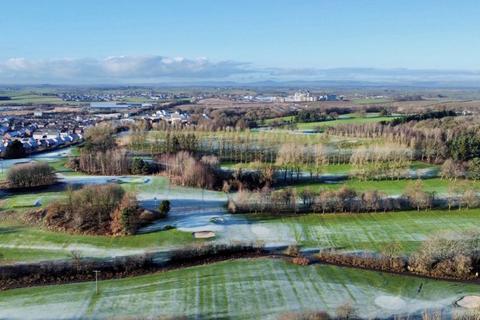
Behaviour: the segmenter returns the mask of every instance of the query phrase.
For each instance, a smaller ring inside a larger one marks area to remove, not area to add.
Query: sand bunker
[[[193,235],[196,239],[206,239],[213,238],[215,237],[215,233],[212,231],[196,231],[198,232],[194,232]]]
[[[464,308],[471,309],[475,309],[480,308],[480,296],[465,296],[456,302],[457,305]]]
[[[391,310],[399,310],[405,308],[407,304],[404,300],[399,297],[393,296],[378,296],[375,300],[375,304],[380,307],[384,309]]]

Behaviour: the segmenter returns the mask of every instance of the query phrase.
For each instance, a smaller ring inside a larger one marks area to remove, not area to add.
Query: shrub
[[[159,218],[166,218],[170,210],[170,201],[168,200],[163,200],[160,204],[159,209],[158,207],[159,213]]]
[[[100,126],[91,127],[86,130],[84,134],[85,142],[84,149],[91,152],[94,151],[106,152],[106,151],[114,148],[115,144],[114,131],[112,127],[108,125],[98,125]]]
[[[308,258],[301,256],[297,256],[299,257],[295,257],[292,259],[292,263],[298,265],[302,266],[306,266],[310,264],[310,260]]]
[[[183,186],[188,186],[212,189],[216,186],[221,187],[223,181],[219,181],[219,177],[217,176],[215,168],[212,164],[216,162],[212,158],[204,159],[204,161],[200,161],[196,159],[188,152],[184,151],[181,151],[173,155],[163,155],[160,160],[170,178],[173,182]]]
[[[130,170],[132,174],[137,175],[143,175],[151,173],[151,169],[149,163],[144,161],[143,159],[136,157],[132,160],[130,167]]]
[[[134,234],[137,228],[140,223],[140,216],[138,206],[136,200],[133,195],[127,193],[123,197],[118,207],[114,212],[113,215],[111,227],[113,235],[123,235]]]
[[[357,311],[355,309],[350,302],[347,302],[341,305],[336,308],[336,317],[340,319],[351,319],[356,318],[355,312]]]
[[[477,232],[466,232],[461,235],[457,234],[446,234],[434,236],[422,243],[421,247],[410,256],[409,265],[410,270],[419,273],[440,277],[448,277],[466,279],[474,277],[474,271],[478,269],[480,261],[480,234]]]
[[[117,235],[134,233],[135,229],[138,224],[138,218],[140,214],[135,198],[130,194],[126,194],[124,190],[118,185],[101,185],[99,186],[88,186],[76,191],[69,190],[67,196],[67,200],[54,202],[47,208],[47,212],[45,218],[45,222],[50,228],[65,230],[82,233],[97,234],[110,234]]]
[[[9,159],[22,158],[26,156],[26,152],[21,141],[17,140],[15,140],[10,144],[8,145],[5,151],[5,158]]]
[[[299,255],[300,254],[300,250],[298,246],[299,245],[289,245],[285,251],[285,253],[286,255],[294,257]]]
[[[283,314],[279,316],[278,320],[328,320],[332,318],[328,315],[328,313],[321,311],[316,311],[314,312],[305,312],[295,313],[291,312]]]
[[[26,188],[43,186],[47,186],[53,184],[57,181],[53,169],[48,164],[44,163],[28,163],[15,166],[8,170],[7,176],[7,180],[9,187],[14,188]]]

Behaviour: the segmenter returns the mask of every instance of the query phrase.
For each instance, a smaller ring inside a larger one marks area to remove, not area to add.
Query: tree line
[[[287,188],[280,190],[274,190],[266,188],[256,191],[249,191],[243,190],[228,200],[228,209],[233,213],[266,213],[281,214],[304,213],[352,213],[407,210],[428,210],[434,207],[454,206],[458,208],[472,208],[480,206],[480,199],[478,193],[469,187],[460,194],[452,195],[451,198],[442,198],[435,195],[435,193],[426,191],[421,179],[409,184],[401,196],[389,196],[378,190],[359,192],[351,188],[344,186],[337,190],[324,190],[315,192],[308,189],[297,191],[291,188]]]
[[[387,124],[375,123],[340,125],[328,128],[326,132],[331,135],[365,138],[380,138],[393,143],[406,146],[412,149],[414,153],[415,159],[431,162],[438,162],[440,163],[449,158],[460,161],[466,161],[480,157],[480,129],[478,117],[445,117],[440,119],[431,119],[420,121],[412,121],[393,126]]]

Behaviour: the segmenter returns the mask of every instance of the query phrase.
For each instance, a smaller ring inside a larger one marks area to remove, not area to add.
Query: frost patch
[[[406,302],[402,299],[399,297],[393,296],[389,296],[383,295],[385,296],[380,296],[376,298],[375,299],[375,304],[380,307],[384,309],[391,310],[400,310],[406,307]]]

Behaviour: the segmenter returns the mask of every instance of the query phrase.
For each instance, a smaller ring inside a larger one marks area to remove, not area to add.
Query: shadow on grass
[[[18,231],[22,228],[18,227],[10,226],[8,227],[0,227],[0,236],[3,235],[15,233],[20,232]]]

